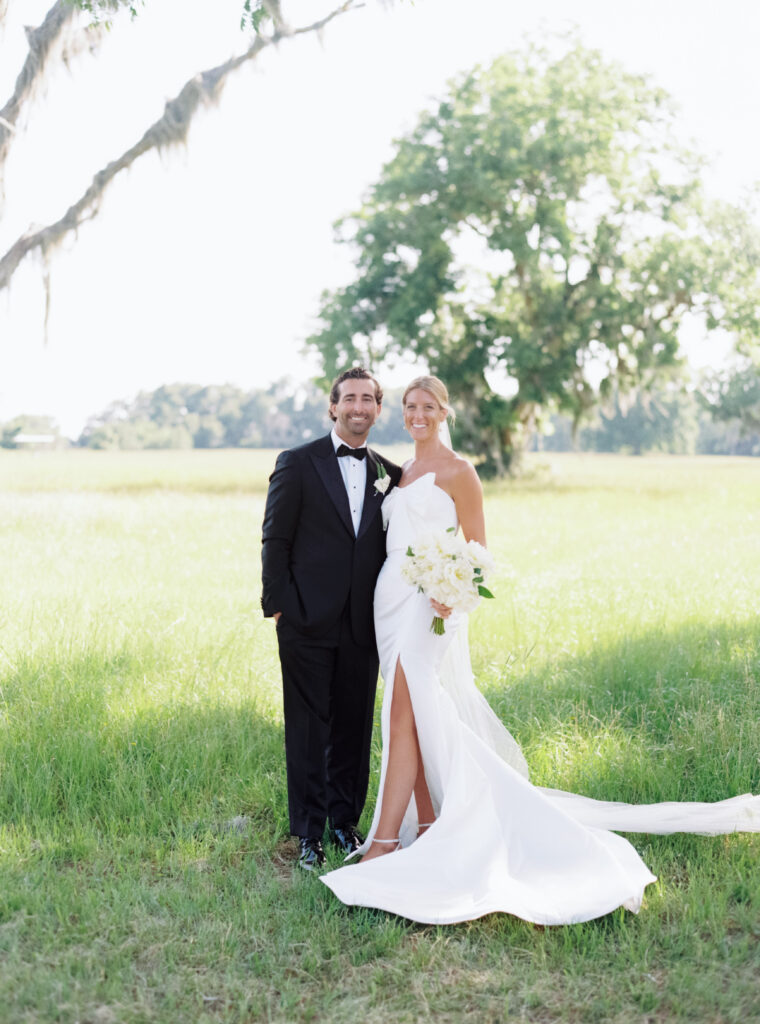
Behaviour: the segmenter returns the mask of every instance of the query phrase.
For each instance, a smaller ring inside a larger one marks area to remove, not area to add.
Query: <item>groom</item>
[[[325,823],[329,822],[331,840],[347,854],[363,843],[356,829],[368,788],[370,744],[378,666],[373,621],[373,591],[386,551],[380,507],[385,493],[400,480],[401,469],[365,446],[367,436],[382,408],[382,391],[378,382],[365,370],[356,366],[337,377],[330,392],[329,414],[335,425],[329,435],[280,454],[270,480],[262,537],[263,614],[275,618],[283,683],[286,758],[290,829],[299,839],[299,865],[309,871],[324,864],[322,840]]]

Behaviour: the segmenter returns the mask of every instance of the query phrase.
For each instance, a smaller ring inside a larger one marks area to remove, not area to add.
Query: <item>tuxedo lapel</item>
[[[330,436],[328,434],[310,455],[312,462],[334,505],[342,522],[353,538],[354,531],[347,493]]]
[[[374,517],[380,509],[384,495],[375,488],[375,482],[378,478],[378,460],[376,454],[368,448],[366,460],[367,464],[366,481],[363,509],[357,537],[362,536]]]

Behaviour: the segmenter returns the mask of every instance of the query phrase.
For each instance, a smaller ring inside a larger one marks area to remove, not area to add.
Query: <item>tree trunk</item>
[[[520,432],[509,428],[504,428],[499,433],[499,440],[501,448],[501,463],[504,467],[503,472],[496,474],[500,476],[517,476],[521,473],[524,450],[523,443]]]
[[[514,417],[512,423],[495,431],[499,455],[494,460],[494,474],[499,477],[510,476],[519,476],[523,468],[525,455],[529,441],[535,431],[536,419],[539,408],[535,402],[525,402],[517,405],[514,409]]]

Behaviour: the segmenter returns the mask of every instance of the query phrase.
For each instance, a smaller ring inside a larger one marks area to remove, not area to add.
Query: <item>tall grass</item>
[[[451,928],[422,927],[378,912],[345,909],[323,886],[296,873],[287,826],[279,673],[273,631],[258,611],[259,531],[272,452],[100,454],[83,452],[37,455],[9,452],[0,459],[0,1018],[15,1021],[504,1021],[759,1021],[760,901],[757,837],[631,837],[658,878],[637,917],[621,911],[588,925],[542,930],[501,914]],[[760,598],[760,466],[749,460],[536,457],[525,481],[487,487],[488,540],[501,566],[496,597],[473,616],[470,632],[476,672],[483,691],[525,748],[535,781],[613,800],[717,799],[760,788]]]

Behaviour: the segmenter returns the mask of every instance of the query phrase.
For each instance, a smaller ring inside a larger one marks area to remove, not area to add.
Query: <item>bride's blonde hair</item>
[[[445,410],[447,415],[453,423],[455,419],[455,411],[449,402],[449,398],[448,391],[445,384],[437,377],[430,375],[423,375],[412,380],[406,388],[402,400],[402,406],[405,406],[407,398],[410,392],[416,389],[421,389],[431,394],[441,408]]]

